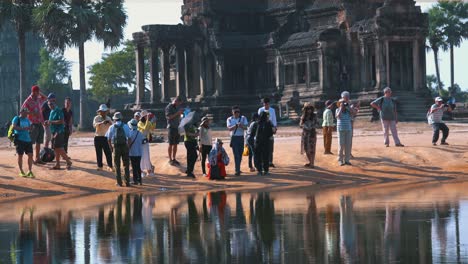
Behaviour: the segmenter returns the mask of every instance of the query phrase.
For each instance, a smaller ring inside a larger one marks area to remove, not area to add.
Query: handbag
[[[249,149],[248,145],[245,145],[244,148],[243,152],[243,156],[249,156]]]

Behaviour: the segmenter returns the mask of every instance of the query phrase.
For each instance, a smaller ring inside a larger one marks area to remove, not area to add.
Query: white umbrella
[[[179,132],[179,134],[184,135],[185,133],[185,125],[186,125],[193,122],[195,120],[193,120],[195,116],[196,111],[193,111],[189,113],[182,119],[178,128]]]

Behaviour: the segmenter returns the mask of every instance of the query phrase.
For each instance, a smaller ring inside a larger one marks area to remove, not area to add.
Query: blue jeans
[[[232,150],[234,155],[235,163],[235,169],[236,173],[240,173],[240,169],[242,158],[243,151],[244,145],[244,137],[242,136],[234,136],[231,138],[231,142]]]

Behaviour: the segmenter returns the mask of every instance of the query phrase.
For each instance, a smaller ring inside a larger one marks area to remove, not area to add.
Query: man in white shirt
[[[240,109],[237,105],[232,108],[232,116],[227,119],[227,127],[230,132],[231,140],[230,146],[231,146],[234,155],[235,161],[235,175],[238,176],[241,174],[240,168],[241,164],[244,145],[244,133],[248,126],[248,121],[246,117],[240,114]]]
[[[263,112],[267,112],[271,123],[273,128],[273,133],[276,134],[277,130],[277,122],[275,109],[270,106],[270,99],[266,97],[262,100],[263,102],[263,107],[262,107],[258,109],[258,113],[259,115]],[[274,137],[273,135],[270,139],[270,151],[271,149],[269,160],[270,167],[276,167],[273,163],[274,142]]]

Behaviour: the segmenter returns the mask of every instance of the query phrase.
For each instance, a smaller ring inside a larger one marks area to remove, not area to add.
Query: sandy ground
[[[233,163],[228,167],[228,177],[226,181],[210,181],[203,178],[199,162],[194,173],[198,176],[195,180],[185,177],[185,149],[183,145],[179,145],[178,160],[182,163],[180,167],[170,166],[167,161],[167,143],[151,144],[152,161],[156,168],[156,176],[143,178],[143,186],[135,186],[128,188],[115,186],[115,176],[110,172],[96,170],[96,159],[91,134],[78,134],[73,137],[69,151],[74,163],[73,170],[50,171],[51,164],[33,167],[36,179],[19,178],[14,147],[9,147],[5,138],[0,139],[0,195],[0,203],[14,200],[40,197],[44,200],[65,201],[73,197],[84,196],[95,197],[91,200],[99,201],[103,196],[124,192],[183,193],[203,192],[215,190],[242,191],[267,190],[272,191],[307,188],[320,189],[340,187],[345,188],[360,186],[361,191],[368,186],[378,184],[383,188],[392,189],[410,188],[422,183],[452,183],[459,186],[465,186],[468,178],[468,141],[466,135],[468,131],[468,124],[450,123],[451,133],[448,141],[451,146],[432,146],[431,142],[432,130],[426,123],[399,123],[400,140],[405,144],[406,148],[384,147],[380,124],[358,121],[355,131],[352,166],[338,166],[336,155],[323,155],[322,137],[319,135],[315,169],[304,168],[305,157],[300,155],[300,130],[295,127],[280,128],[275,144],[275,155],[274,162],[277,167],[271,170],[271,175],[267,177],[248,172],[247,158],[243,160],[242,167],[243,174],[238,177],[232,176],[234,172]],[[227,139],[227,132],[217,131],[215,135]],[[332,149],[337,153],[337,140],[334,136]],[[229,146],[227,150],[233,160]]]

